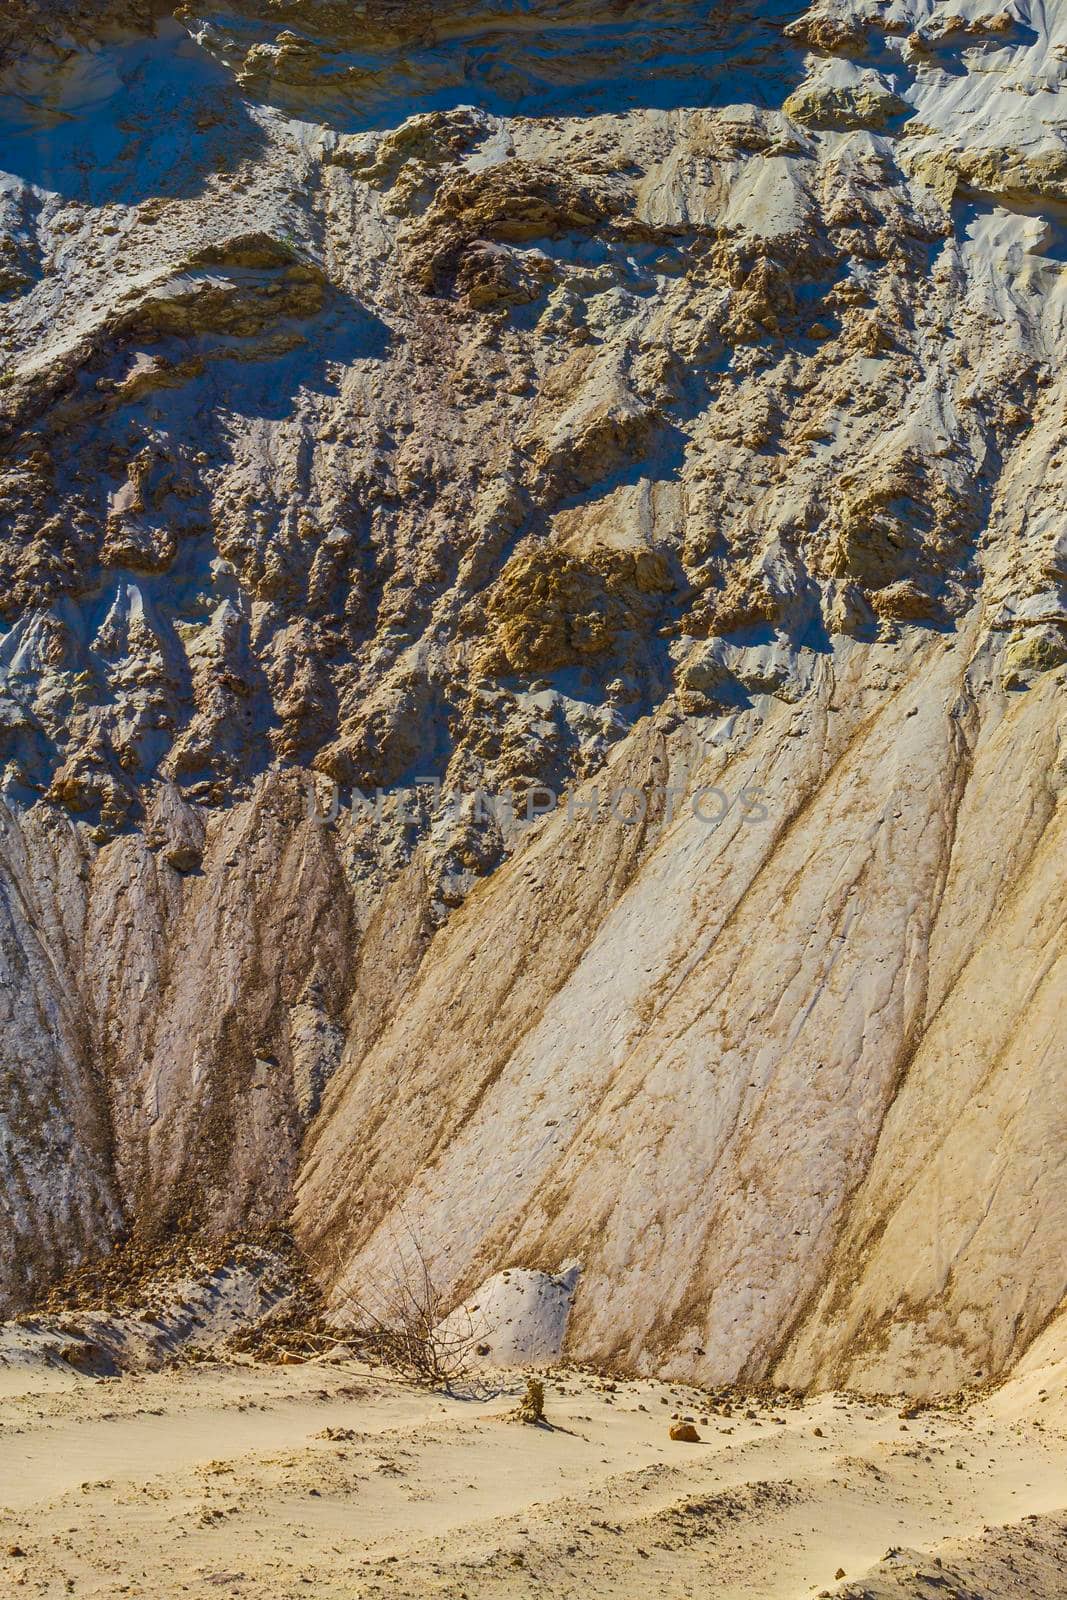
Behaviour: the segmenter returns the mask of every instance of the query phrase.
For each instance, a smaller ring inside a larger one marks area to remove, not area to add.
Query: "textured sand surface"
[[[0,1369],[0,1572],[5,1592],[82,1597],[212,1595],[281,1597],[468,1596],[716,1597],[720,1600],[795,1600],[814,1595],[1048,1600],[1067,1594],[1067,1424],[1060,1367],[1036,1365],[1032,1379],[970,1409],[900,1414],[900,1407],[828,1394],[802,1405],[737,1401],[728,1417],[697,1393],[656,1383],[614,1383],[561,1369],[547,1375],[547,1427],[509,1421],[516,1391],[459,1398],[413,1391],[363,1367],[311,1365],[278,1368],[201,1366],[147,1377],[96,1382]],[[694,1417],[702,1442],[682,1445],[667,1437],[671,1417]]]

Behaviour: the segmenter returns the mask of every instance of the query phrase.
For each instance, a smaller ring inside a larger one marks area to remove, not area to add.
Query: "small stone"
[[[178,843],[163,851],[165,861],[177,872],[184,875],[192,873],[200,867],[202,859],[202,851],[193,845]]]
[[[839,1567],[835,1573],[835,1582],[846,1577],[845,1569]]]
[[[544,1422],[544,1408],[545,1396],[544,1385],[540,1380],[530,1377],[527,1381],[526,1391],[515,1414],[516,1419],[529,1424],[539,1424]]]
[[[691,1422],[680,1421],[672,1425],[669,1431],[670,1439],[677,1442],[695,1443],[700,1442],[700,1436],[696,1429]]]

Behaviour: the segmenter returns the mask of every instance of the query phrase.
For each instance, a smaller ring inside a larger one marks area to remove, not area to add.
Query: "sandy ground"
[[[1067,1416],[1060,1370],[1036,1370],[968,1411],[928,1411],[902,1419],[899,1406],[826,1395],[794,1407],[747,1403],[723,1417],[692,1391],[651,1382],[617,1384],[561,1368],[547,1376],[547,1427],[510,1420],[520,1380],[504,1379],[508,1392],[450,1397],[416,1391],[356,1364],[295,1366],[207,1365],[101,1381],[54,1370],[0,1368],[0,1594],[285,1597],[439,1596],[470,1600],[485,1596],[743,1596],[750,1600],[810,1596],[1067,1596]],[[667,1429],[675,1415],[694,1418],[701,1443],[673,1443]]]

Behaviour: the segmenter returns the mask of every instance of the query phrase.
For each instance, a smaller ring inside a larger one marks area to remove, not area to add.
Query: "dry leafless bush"
[[[431,1270],[421,1238],[406,1218],[402,1218],[402,1231],[393,1237],[394,1255],[388,1267],[367,1282],[342,1290],[337,1311],[352,1330],[352,1340],[384,1364],[395,1368],[415,1382],[429,1387],[446,1388],[469,1375],[472,1357],[483,1335],[472,1309],[462,1306],[450,1312],[447,1300]],[[339,1250],[333,1252],[334,1281],[344,1282],[344,1263]]]

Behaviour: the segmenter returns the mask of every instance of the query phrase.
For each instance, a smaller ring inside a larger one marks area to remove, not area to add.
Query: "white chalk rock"
[[[557,1362],[562,1352],[569,1317],[581,1270],[579,1262],[566,1262],[558,1274],[518,1268],[505,1269],[486,1280],[467,1302],[455,1309],[441,1326],[449,1338],[465,1337],[469,1333],[474,1348],[472,1360],[489,1366],[506,1367]]]

